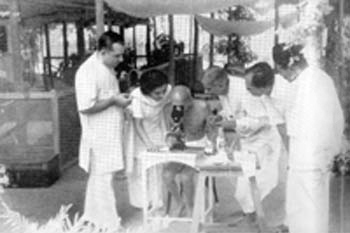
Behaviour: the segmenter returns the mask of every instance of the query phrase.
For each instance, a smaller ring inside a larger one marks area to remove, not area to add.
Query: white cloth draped
[[[142,196],[139,192],[142,190],[141,175],[141,168],[138,159],[147,148],[141,140],[136,131],[134,123],[135,119],[142,120],[142,125],[146,133],[152,141],[154,145],[161,146],[165,146],[165,136],[167,131],[164,112],[164,108],[168,101],[168,96],[171,89],[170,84],[162,101],[156,101],[147,96],[143,95],[140,90],[140,88],[136,88],[131,94],[132,99],[132,103],[128,106],[128,110],[131,114],[131,118],[129,118],[128,127],[126,138],[126,155],[128,180],[130,203],[134,206],[142,208],[143,204]],[[150,203],[154,208],[162,206],[162,188],[161,175],[162,169],[159,167],[150,170],[148,175],[149,185],[149,191]]]
[[[196,14],[196,19],[201,27],[206,31],[213,35],[220,36],[227,36],[233,33],[243,36],[251,36],[259,34],[265,31],[274,26],[274,21],[231,21],[215,19],[210,18],[201,16]]]
[[[329,205],[328,201],[329,185],[329,173],[328,168],[334,156],[341,151],[341,145],[344,126],[344,118],[343,114],[333,81],[325,72],[316,67],[310,66],[300,73],[294,82],[297,87],[295,101],[291,109],[287,113],[287,127],[290,138],[289,169],[287,183],[287,221],[291,233],[328,233],[328,217]]]
[[[303,71],[295,81],[297,86],[295,104],[287,114],[287,124],[288,134],[295,143],[291,145],[289,166],[296,169],[317,169],[326,170],[334,155],[338,154],[341,150],[342,138],[344,127],[344,117],[333,81],[327,74],[318,68],[314,67],[308,67]]]
[[[105,0],[108,4],[110,6],[117,11],[122,11],[128,14],[138,17],[149,17],[161,15],[176,14],[188,14],[207,13],[237,5],[251,5],[257,2],[257,0],[196,0],[175,0],[137,0],[127,1]]]

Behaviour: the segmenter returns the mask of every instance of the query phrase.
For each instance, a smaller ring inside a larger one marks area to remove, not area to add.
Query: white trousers
[[[287,195],[286,206],[287,218],[286,222],[289,227],[290,233],[328,233],[329,201],[329,173],[320,170],[308,171],[301,171],[291,169],[288,171],[287,188]]]
[[[256,177],[257,187],[260,193],[260,199],[263,200],[272,190],[272,189],[276,187],[278,183],[278,175],[279,171],[278,166],[279,166],[278,161],[275,160],[263,165],[261,169],[256,172]],[[255,212],[255,208],[251,190],[251,185],[248,177],[243,175],[237,178],[235,197],[242,209],[243,213],[250,213]]]
[[[107,228],[112,230],[120,228],[120,219],[117,212],[116,205],[116,200],[115,195],[112,184],[113,178],[113,173],[97,174],[93,174],[93,171],[89,176],[87,186],[85,200],[84,212],[83,219],[87,220],[95,224],[99,227],[103,228]]]

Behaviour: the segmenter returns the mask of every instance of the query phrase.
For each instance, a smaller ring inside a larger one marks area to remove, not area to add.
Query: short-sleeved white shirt
[[[131,111],[134,118],[142,119],[142,124],[145,131],[149,136],[152,141],[155,145],[165,145],[165,136],[167,131],[166,126],[164,111],[164,107],[169,101],[168,97],[172,88],[169,84],[167,87],[166,93],[164,97],[161,101],[156,101],[149,97],[142,94],[140,88],[136,88],[131,94],[132,98],[132,102],[128,108]]]
[[[227,94],[225,95],[221,95],[219,96],[221,105],[222,104],[223,109],[221,113],[224,117],[229,118],[230,116],[234,117],[241,108],[241,102],[243,98],[247,95],[247,92],[244,78],[229,75],[229,89]]]
[[[82,134],[81,139],[79,155],[79,165],[86,171],[90,169],[97,173],[113,172],[123,168],[123,148],[122,143],[123,109],[116,106],[112,106],[100,112],[92,114],[84,114],[80,112],[93,106],[99,100],[107,99],[113,95],[120,93],[119,85],[114,72],[102,63],[97,54],[95,53],[86,60],[77,71],[75,79],[75,84],[77,103],[82,130]],[[94,153],[94,161],[90,164],[91,153]]]

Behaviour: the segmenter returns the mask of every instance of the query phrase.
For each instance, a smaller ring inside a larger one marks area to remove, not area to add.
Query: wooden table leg
[[[200,173],[199,174],[195,192],[195,197],[193,213],[193,221],[191,227],[191,233],[198,233],[200,226],[202,220],[203,222],[203,217],[205,206],[205,178],[206,176]]]
[[[147,171],[146,169],[142,169],[142,178],[141,176],[142,184],[142,194],[143,212],[143,225],[146,230],[148,227],[148,198],[147,181],[148,181],[147,176]]]

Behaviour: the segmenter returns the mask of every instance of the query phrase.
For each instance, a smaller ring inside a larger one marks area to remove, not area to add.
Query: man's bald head
[[[177,85],[172,89],[170,97],[170,102],[171,100],[172,105],[176,105],[181,106],[187,105],[192,102],[192,98],[190,89],[187,87],[183,85]]]

